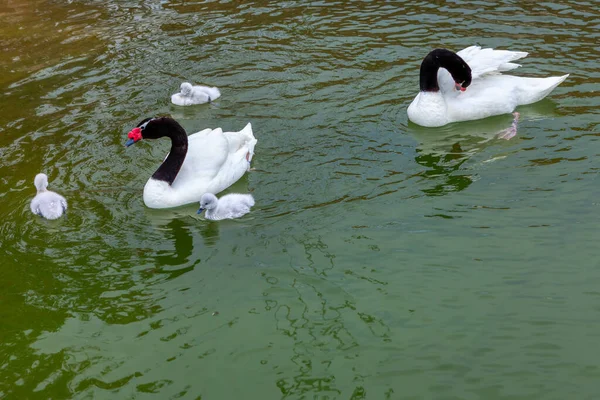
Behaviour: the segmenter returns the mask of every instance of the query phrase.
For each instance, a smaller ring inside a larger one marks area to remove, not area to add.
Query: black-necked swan
[[[213,101],[222,95],[217,87],[195,86],[187,82],[183,82],[180,86],[180,93],[172,94],[171,99],[172,103],[176,105],[183,106],[201,104]]]
[[[424,59],[420,68],[420,92],[411,103],[407,111],[409,119],[416,124],[427,127],[438,127],[454,122],[474,120],[507,113],[512,113],[517,106],[534,103],[544,98],[570,75],[566,74],[560,77],[532,78],[505,75],[501,73],[521,66],[511,62],[524,57],[529,53],[505,50],[483,49],[478,46],[472,46],[455,53],[446,49],[437,49],[430,52]]]
[[[213,193],[205,193],[201,198],[200,203],[200,207],[197,213],[200,214],[206,209],[205,218],[211,220],[217,220],[238,218],[250,212],[250,209],[255,203],[253,196],[249,194],[241,194],[233,193],[217,198]]]
[[[188,137],[183,127],[173,119],[168,117],[143,119],[128,135],[127,147],[143,139],[156,139],[167,136],[171,141],[171,150],[163,162],[146,183],[143,193],[143,201],[148,208],[169,208],[191,203],[198,202],[204,193],[219,193],[240,179],[249,168],[257,141],[253,135],[250,122],[240,132],[223,132],[220,128],[203,130]]]
[[[45,218],[51,220],[60,218],[67,209],[67,203],[64,197],[52,191],[47,190],[48,183],[48,179],[47,175],[40,173],[35,176],[34,180],[34,184],[37,189],[37,195],[31,200],[30,207],[32,212]]]

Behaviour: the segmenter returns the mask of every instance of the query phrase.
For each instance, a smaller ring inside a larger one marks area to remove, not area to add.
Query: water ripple
[[[134,396],[152,392],[163,397],[236,398],[249,391],[265,398],[337,397],[342,398],[377,398],[454,396],[543,398],[594,397],[583,385],[598,380],[598,367],[589,350],[597,343],[595,314],[597,203],[595,151],[598,134],[597,59],[591,56],[599,38],[597,5],[590,1],[530,3],[446,2],[285,1],[274,3],[133,0],[53,2],[8,0],[6,11],[0,11],[2,112],[0,116],[1,250],[3,275],[2,350],[0,397],[103,397],[109,391]],[[246,219],[216,223],[195,217],[195,205],[167,211],[146,209],[141,200],[142,187],[169,149],[165,140],[124,149],[125,133],[145,116],[172,115],[191,133],[210,126],[235,131],[251,120],[259,142],[253,170],[230,189],[254,194],[258,204]],[[518,74],[533,76],[572,74],[547,100],[521,108],[518,136],[507,142],[496,137],[513,119],[503,116],[431,130],[408,124],[405,109],[418,90],[418,66],[429,49],[442,46],[457,50],[473,44],[529,51]],[[65,219],[42,221],[28,211],[36,172],[50,175],[50,186],[66,196],[70,205]],[[183,79],[220,87],[224,96],[211,105],[180,109],[168,101]]]

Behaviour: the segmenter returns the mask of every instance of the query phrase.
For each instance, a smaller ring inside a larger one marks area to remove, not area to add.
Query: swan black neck
[[[437,75],[439,68],[445,68],[452,76],[456,83],[461,83],[466,88],[471,84],[471,70],[467,63],[462,58],[452,51],[445,49],[435,49],[428,54],[424,59],[420,68],[420,90],[426,92],[435,92],[439,91]]]
[[[157,170],[153,173],[152,178],[156,180],[164,181],[171,185],[177,176],[185,159],[188,148],[188,140],[187,135],[183,127],[173,119],[169,118],[159,118],[147,126],[143,133],[144,138],[157,138],[166,136],[171,139],[171,149],[167,157]]]

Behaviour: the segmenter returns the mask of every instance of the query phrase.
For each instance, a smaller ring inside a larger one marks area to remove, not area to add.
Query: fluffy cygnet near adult
[[[46,174],[41,173],[36,175],[34,180],[34,184],[37,189],[37,194],[31,202],[30,207],[32,212],[47,219],[53,220],[61,217],[67,208],[67,203],[64,197],[52,191],[47,190],[48,182],[48,178]]]
[[[183,82],[180,87],[180,93],[173,94],[171,98],[173,104],[181,106],[185,106],[205,103],[210,102],[220,97],[221,94],[218,88],[214,87],[198,86],[194,86],[187,82]]]
[[[223,196],[219,199],[213,194],[207,193],[201,197],[200,203],[200,207],[197,213],[200,214],[206,209],[205,218],[211,220],[231,219],[240,217],[249,212],[251,207],[254,206],[255,202],[251,194],[236,194],[234,193]]]

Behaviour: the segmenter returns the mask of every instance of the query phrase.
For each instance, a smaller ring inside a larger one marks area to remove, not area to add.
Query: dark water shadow
[[[219,239],[219,223],[215,221],[205,220],[199,225],[199,230],[204,242],[205,246],[210,247],[215,246]]]
[[[159,251],[155,259],[162,265],[168,265],[173,266],[187,264],[192,254],[193,242],[192,236],[184,223],[178,219],[174,219],[166,225],[167,230],[164,236],[169,237],[174,241],[174,251]]]
[[[214,246],[218,243],[219,235],[219,227],[217,222],[204,219],[203,217],[196,214],[197,207],[194,203],[171,209],[153,209],[145,208],[146,216],[157,230],[168,230],[171,237],[175,244],[175,251],[172,255],[158,256],[157,260],[160,265],[184,265],[189,263],[193,253],[194,244],[193,233],[197,231],[202,236],[205,246],[210,247]],[[199,263],[199,258],[188,269]]]

